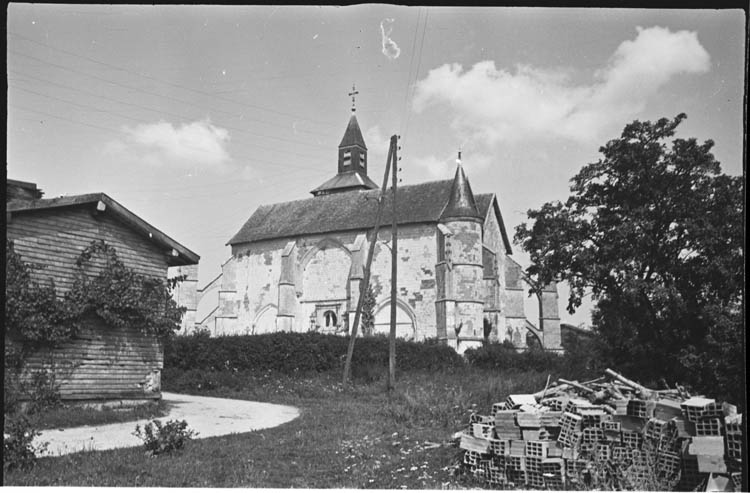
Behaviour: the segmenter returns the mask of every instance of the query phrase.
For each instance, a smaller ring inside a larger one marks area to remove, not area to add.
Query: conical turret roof
[[[478,210],[475,199],[468,180],[460,163],[457,166],[456,173],[453,181],[449,198],[447,203],[440,217],[441,222],[451,219],[471,219],[482,220]]]
[[[367,149],[357,120],[355,115],[352,115],[347,126],[345,133],[339,146],[339,148],[352,146],[356,145],[362,147],[363,149]]]

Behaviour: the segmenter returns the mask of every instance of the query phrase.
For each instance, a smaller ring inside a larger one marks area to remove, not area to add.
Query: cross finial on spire
[[[456,161],[457,165],[461,165],[462,164],[461,159],[461,152],[462,152],[460,148],[459,147],[458,154]]]
[[[351,91],[348,95],[352,97],[352,107],[351,111],[354,112],[356,111],[355,104],[355,97],[358,93],[359,94],[356,90],[354,83],[352,87],[352,93]]]

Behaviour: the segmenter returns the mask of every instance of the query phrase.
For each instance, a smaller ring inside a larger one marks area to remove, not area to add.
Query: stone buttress
[[[278,287],[278,295],[277,330],[282,331],[294,331],[295,314],[297,306],[296,285],[295,274],[296,268],[293,253],[296,246],[296,241],[289,241],[282,252],[281,261],[281,270]]]

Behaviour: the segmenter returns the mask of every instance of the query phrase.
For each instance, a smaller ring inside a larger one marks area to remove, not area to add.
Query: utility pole
[[[397,181],[398,161],[397,152],[400,146],[397,146],[393,153],[392,186],[392,223],[391,262],[392,266],[391,273],[391,291],[390,314],[389,351],[389,370],[387,384],[387,391],[394,389],[395,379],[396,358],[395,349],[396,327],[397,307],[396,303],[397,297],[397,265],[398,255],[397,232]]]
[[[371,265],[377,240],[379,230],[382,220],[382,215],[384,207],[384,200],[392,159],[394,168],[397,162],[392,158],[396,155],[397,140],[397,136],[393,135],[390,140],[390,144],[380,196],[378,198],[378,207],[374,226],[369,239],[368,257],[366,261],[362,283],[360,286],[360,291],[354,321],[352,325],[350,339],[346,357],[342,384],[345,390],[349,381],[353,352],[365,294],[369,286]]]

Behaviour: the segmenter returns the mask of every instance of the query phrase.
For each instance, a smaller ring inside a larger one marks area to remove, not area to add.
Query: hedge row
[[[284,373],[312,371],[322,372],[342,368],[349,342],[349,337],[314,333],[298,333],[280,332],[268,334],[210,337],[204,334],[171,337],[165,344],[165,368],[188,370],[197,369],[216,371],[232,370],[274,371]],[[433,370],[464,365],[463,359],[447,346],[435,343],[418,343],[397,340],[397,369],[404,371],[415,370]],[[384,337],[364,337],[357,340],[352,364],[359,366],[374,365],[386,365],[388,360],[388,339]]]
[[[310,371],[323,372],[342,369],[349,342],[348,336],[307,333],[278,332],[269,334],[210,337],[206,333],[171,337],[165,345],[165,368],[173,370],[236,371],[269,371],[291,374]],[[510,343],[494,343],[466,351],[463,358],[449,347],[434,340],[417,343],[397,340],[397,367],[399,371],[451,369],[467,365],[477,368],[501,372],[509,370],[547,372],[553,375],[572,379],[601,374],[602,368],[597,364],[595,354],[588,343],[569,344],[564,355],[532,349],[518,353]],[[388,354],[388,338],[381,336],[359,338],[356,343],[352,367],[361,371],[378,373],[377,368],[387,368]]]
[[[545,372],[555,376],[573,379],[595,376],[600,369],[596,363],[595,356],[590,350],[588,346],[577,343],[569,345],[564,355],[537,349],[529,349],[520,353],[508,342],[485,345],[475,349],[470,349],[465,352],[465,356],[469,365],[481,369],[502,371],[509,370]]]

